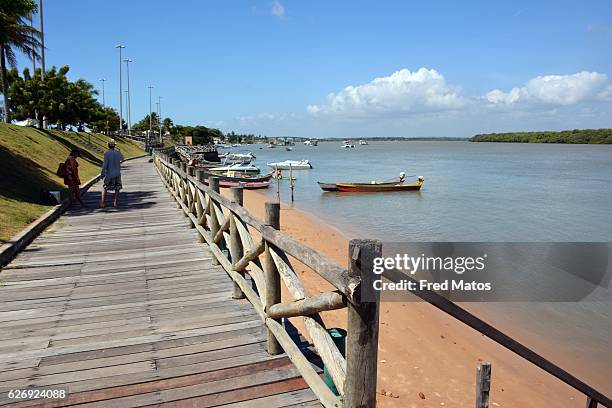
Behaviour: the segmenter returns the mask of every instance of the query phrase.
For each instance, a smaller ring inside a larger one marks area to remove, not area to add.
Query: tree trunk
[[[9,88],[7,74],[5,54],[5,49],[3,44],[0,44],[0,73],[2,77],[2,90],[4,101],[3,109],[4,123],[10,123],[8,107],[8,90]]]

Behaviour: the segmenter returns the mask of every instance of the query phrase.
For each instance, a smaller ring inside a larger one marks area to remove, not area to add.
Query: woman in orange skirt
[[[78,166],[77,157],[80,157],[80,151],[77,149],[73,149],[68,157],[65,162],[66,174],[64,178],[64,184],[68,186],[69,190],[69,196],[70,206],[74,205],[77,200],[80,203],[81,207],[85,207],[85,205],[81,199],[80,194],[80,189],[79,189],[81,182],[79,178]]]

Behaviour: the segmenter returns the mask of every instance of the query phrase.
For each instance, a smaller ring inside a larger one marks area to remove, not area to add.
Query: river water
[[[316,148],[297,144],[291,152],[282,148],[270,149],[256,145],[233,150],[250,149],[257,157],[255,163],[266,171],[265,162],[289,159],[310,159],[314,169],[295,172],[295,207],[312,213],[351,236],[372,238],[397,242],[430,241],[541,242],[559,241],[612,242],[612,145],[575,145],[484,143],[440,141],[379,142],[348,149],[341,148],[341,142],[321,142]],[[597,301],[569,303],[505,303],[473,305],[472,310],[553,360],[608,392],[612,390],[612,293],[609,286],[598,291]],[[402,170],[409,176],[424,176],[426,182],[420,192],[356,193],[322,192],[316,181],[345,182],[383,180],[399,175]],[[282,202],[290,203],[289,184],[285,179],[280,186]],[[271,188],[265,192],[274,198],[277,188]],[[518,290],[529,282],[516,282]]]

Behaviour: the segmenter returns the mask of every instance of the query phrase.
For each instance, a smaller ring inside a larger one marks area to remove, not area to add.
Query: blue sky
[[[164,2],[132,0],[115,1],[47,0],[44,6],[48,66],[69,64],[72,78],[85,78],[99,87],[99,78],[106,78],[106,103],[118,107],[118,42],[126,45],[124,56],[131,58],[132,122],[148,113],[148,84],[154,85],[153,97],[162,96],[162,115],[172,117],[176,123],[199,124],[258,134],[308,136],[467,136],[479,132],[597,127],[612,127],[612,4],[608,1],[520,1],[418,2],[396,1],[317,1],[286,0],[264,1],[186,1]]]

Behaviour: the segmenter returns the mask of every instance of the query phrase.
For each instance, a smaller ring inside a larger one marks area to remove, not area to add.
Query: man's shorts
[[[121,178],[120,174],[119,176],[113,177],[106,177],[104,180],[104,190],[110,190],[119,191],[122,187]]]

